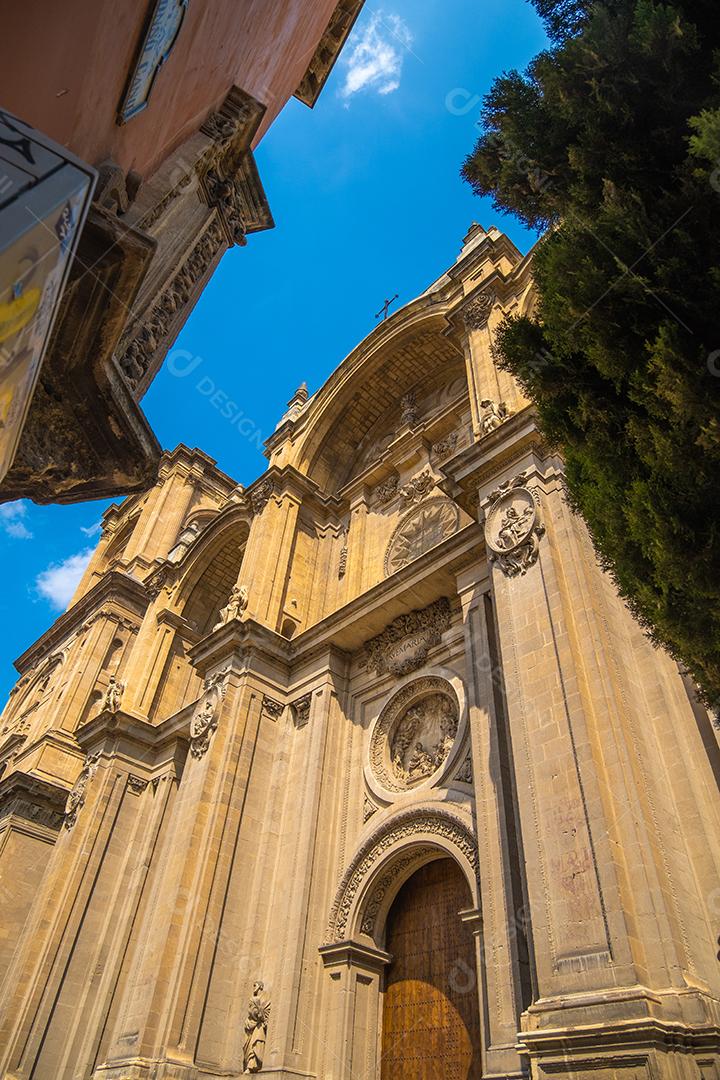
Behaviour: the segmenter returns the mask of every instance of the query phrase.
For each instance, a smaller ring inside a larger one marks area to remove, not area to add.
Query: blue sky
[[[500,219],[487,200],[477,199],[459,177],[461,163],[474,144],[482,99],[496,73],[524,65],[546,44],[539,21],[527,0],[389,0],[381,5],[369,0],[314,110],[291,100],[258,149],[257,161],[276,224],[275,230],[251,236],[246,248],[232,250],[224,258],[142,404],[162,445],[171,448],[180,442],[203,449],[239,482],[250,483],[263,469],[262,442],[272,431],[297,385],[304,379],[313,393],[358,341],[372,330],[384,298],[399,293],[399,303],[409,302],[453,262],[471,221],[500,226],[524,252],[535,239],[511,218]],[[0,640],[0,699],[3,703],[16,676],[11,662],[40,635],[66,606],[70,590],[97,538],[96,527],[108,501],[42,508],[28,503],[0,505],[0,552],[5,568],[0,608],[4,631]],[[225,419],[209,400],[219,390],[238,405],[235,422]]]

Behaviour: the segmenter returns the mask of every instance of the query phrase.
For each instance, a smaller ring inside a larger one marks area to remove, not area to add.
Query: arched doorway
[[[481,1075],[480,1050],[480,1025],[474,938],[469,926],[460,919],[459,912],[470,907],[472,902],[469,887],[457,863],[447,857],[428,863],[412,875],[398,893],[388,915],[385,946],[393,958],[387,970],[384,996],[381,1080],[471,1080]]]

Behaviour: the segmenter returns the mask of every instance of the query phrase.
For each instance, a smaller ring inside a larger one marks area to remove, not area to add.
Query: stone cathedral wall
[[[716,1077],[718,1054],[718,747],[713,725],[672,661],[650,645],[597,565],[586,531],[563,500],[562,464],[539,437],[532,409],[491,357],[492,331],[505,314],[531,308],[530,264],[499,231],[472,227],[456,265],[360,344],[314,396],[299,388],[268,444],[269,469],[245,489],[220,471],[206,454],[182,446],[164,456],[158,485],[106,512],[102,538],[70,608],[18,662],[20,679],[0,722],[0,879],[4,914],[0,951],[0,1077],[9,1080],[200,1080],[258,1070],[277,1079],[380,1077],[388,914],[399,891],[418,868],[451,857],[463,873],[472,903],[460,916],[471,930],[475,954],[458,957],[459,973],[480,1019],[482,1077]],[[250,1059],[247,1023],[259,1042]],[[266,1014],[267,1033],[249,1018]]]

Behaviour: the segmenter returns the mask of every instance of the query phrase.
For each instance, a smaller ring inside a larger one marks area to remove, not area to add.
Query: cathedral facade
[[[677,665],[650,644],[598,566],[586,530],[564,500],[562,463],[541,440],[531,405],[492,358],[493,331],[505,313],[532,310],[531,264],[500,231],[472,226],[457,260],[425,293],[379,324],[311,398],[301,386],[267,445],[269,469],[244,489],[201,452],[181,446],[164,455],[156,487],[106,511],[102,538],[69,610],[16,662],[21,676],[0,723],[0,1078],[11,1080],[206,1080],[260,1073],[281,1080],[418,1080],[497,1077],[710,1080],[719,1076],[720,1020],[716,934],[720,930],[718,744],[712,724]]]

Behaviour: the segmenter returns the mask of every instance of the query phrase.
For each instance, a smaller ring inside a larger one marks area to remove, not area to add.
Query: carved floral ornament
[[[456,743],[460,718],[460,707],[457,695],[451,683],[439,676],[428,676],[412,681],[395,694],[385,706],[372,729],[368,755],[369,780],[374,780],[386,796],[408,791],[440,777]]]
[[[372,936],[383,901],[395,888],[402,874],[407,877],[417,867],[442,853],[450,853],[466,864],[473,876],[477,877],[478,865],[477,845],[469,822],[464,821],[460,815],[443,809],[417,807],[399,813],[369,836],[349,865],[337,890],[326,934],[327,943],[342,941],[359,930]]]
[[[219,707],[225,696],[227,685],[227,677],[231,668],[226,667],[205,679],[203,690],[203,694],[196,707],[190,722],[190,752],[193,757],[198,758],[202,757],[208,749],[212,737],[217,727]]]
[[[524,575],[537,561],[539,554],[539,540],[546,530],[540,519],[535,493],[529,490],[526,485],[528,478],[527,473],[522,473],[493,491],[487,499],[485,511],[485,536],[490,561],[496,563],[508,577]]]

